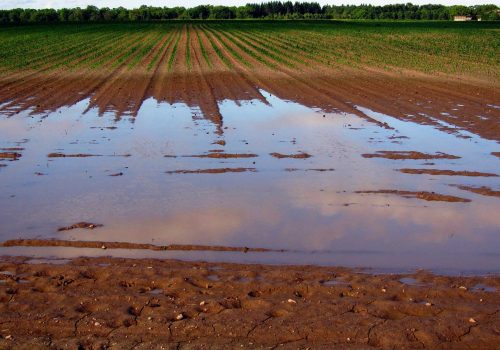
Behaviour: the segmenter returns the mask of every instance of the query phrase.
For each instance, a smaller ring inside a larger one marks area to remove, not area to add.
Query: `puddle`
[[[425,285],[425,284],[419,281],[414,278],[409,277],[405,277],[400,279],[399,278],[399,282],[406,285],[415,286],[421,286]]]
[[[495,292],[497,289],[495,287],[489,286],[485,284],[480,283],[475,285],[470,289],[474,292],[478,292],[482,291],[487,292]]]
[[[68,259],[54,259],[38,258],[34,258],[36,259],[31,259],[26,261],[27,264],[44,264],[63,265],[68,263],[71,261]]]
[[[99,113],[94,107],[87,111],[89,99],[42,116],[27,117],[29,110],[10,117],[0,116],[0,149],[25,139],[21,157],[0,170],[0,241],[25,238],[145,243],[252,247],[288,250],[274,253],[182,252],[156,252],[79,249],[80,255],[167,256],[191,260],[204,259],[215,261],[294,264],[303,263],[403,270],[421,268],[437,271],[489,273],[500,271],[499,199],[465,191],[454,185],[500,188],[499,177],[436,176],[431,173],[405,174],[397,170],[403,168],[433,169],[500,174],[498,159],[494,154],[499,148],[497,143],[463,131],[456,135],[439,130],[447,125],[431,126],[402,121],[358,106],[365,114],[393,128],[387,129],[350,114],[326,113],[278,98],[263,91],[267,101],[236,102],[227,100],[218,103],[222,121],[202,119],[200,110],[179,103],[171,105],[147,99],[135,116],[119,118],[112,112]],[[433,160],[365,158],[361,154],[375,154],[382,151],[450,154],[461,158]],[[435,193],[467,199],[471,202],[451,202],[429,201],[386,193],[361,193],[380,190]],[[49,253],[61,258],[77,254],[72,248],[37,249]],[[80,222],[97,223],[104,225],[92,230],[77,227],[69,231],[56,231]],[[97,157],[47,157],[55,153],[67,155],[104,155]],[[27,251],[31,249],[0,248],[0,254]]]
[[[206,276],[207,279],[211,281],[218,281],[220,280],[219,276],[215,275],[210,275]]]
[[[152,290],[147,293],[154,295],[159,295],[163,293],[165,291],[162,289],[158,289],[156,288]]]
[[[331,279],[333,280],[328,280],[320,281],[321,284],[325,286],[332,286],[341,285],[345,285],[349,284],[348,282],[340,280],[341,279]]]

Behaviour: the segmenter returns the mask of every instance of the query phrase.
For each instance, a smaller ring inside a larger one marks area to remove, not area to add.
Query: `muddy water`
[[[402,121],[359,106],[353,107],[389,127],[384,127],[350,114],[328,114],[280,99],[262,90],[268,103],[223,101],[218,104],[223,120],[219,125],[202,118],[201,112],[180,104],[158,104],[153,98],[145,101],[137,115],[118,118],[111,111],[100,115],[96,109],[88,109],[89,99],[44,115],[30,115],[28,110],[10,117],[0,115],[0,148],[21,148],[18,160],[0,159],[0,178],[0,240],[31,238],[170,244],[184,244],[257,247],[289,250],[282,253],[104,251],[73,248],[0,248],[0,254],[53,255],[63,257],[78,255],[97,255],[146,256],[249,262],[331,264],[397,270],[425,268],[452,273],[462,272],[485,273],[500,271],[500,198],[468,192],[451,185],[485,186],[498,191],[500,177],[471,177],[400,173],[400,168],[456,170],[500,174],[499,159],[490,153],[500,150],[497,143],[445,125],[431,126]],[[379,151],[415,151],[432,154],[441,152],[460,157],[456,159],[400,160],[365,158],[360,155]],[[366,193],[381,190],[434,192],[470,200],[466,202],[429,201],[391,193]],[[82,221],[104,225],[93,230],[77,229],[58,232],[58,228],[67,227]],[[307,154],[312,157],[272,157],[271,153],[293,156]],[[88,157],[47,157],[52,153]]]

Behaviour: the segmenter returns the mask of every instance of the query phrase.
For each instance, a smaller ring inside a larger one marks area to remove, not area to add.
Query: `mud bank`
[[[434,349],[491,349],[499,338],[497,333],[500,279],[496,277],[450,277],[433,275],[422,271],[412,275],[374,275],[346,269],[303,266],[283,266],[195,263],[164,260],[143,260],[100,258],[82,258],[68,261],[21,258],[3,258],[0,262],[0,309],[2,316],[0,347],[42,349],[48,348],[115,349],[131,348],[146,349],[161,347],[168,349],[186,349],[208,347],[223,349],[245,348],[266,349],[330,348],[363,349],[423,348]]]

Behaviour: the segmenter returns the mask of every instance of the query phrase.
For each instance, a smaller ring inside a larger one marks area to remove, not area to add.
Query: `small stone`
[[[181,320],[185,317],[184,316],[181,312],[181,314],[179,314],[176,316],[176,320]]]
[[[102,244],[101,249],[107,249],[107,248],[104,244],[103,246]]]
[[[12,339],[12,336],[11,335],[7,335],[6,337],[5,335],[5,339],[10,340],[8,339]]]
[[[425,306],[429,306],[428,307],[432,305],[431,303],[427,302],[426,301]]]
[[[388,291],[384,288],[383,288],[380,290],[384,293]]]
[[[208,304],[204,301],[201,301],[199,305],[202,306],[206,304]]]
[[[474,318],[470,318],[469,321],[471,323],[476,323],[476,320]]]
[[[296,301],[292,299],[288,299],[288,301],[286,302],[296,304],[297,302]]]
[[[459,289],[463,290],[467,290],[467,287],[463,286],[460,286]]]
[[[96,326],[100,326],[100,323],[99,322],[95,322],[94,325]]]

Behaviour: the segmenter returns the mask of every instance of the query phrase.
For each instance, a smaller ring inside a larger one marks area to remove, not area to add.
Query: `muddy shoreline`
[[[382,274],[378,275],[337,267],[245,265],[146,259],[84,258],[69,260],[47,260],[22,257],[2,257],[0,263],[0,309],[2,315],[0,346],[7,349],[14,348],[51,349],[59,348],[110,349],[136,348],[143,349],[162,347],[169,349],[214,348],[223,349],[246,348],[269,349],[273,348],[294,349],[339,347],[357,349],[379,348],[480,349],[492,348],[498,338],[498,320],[500,278],[496,276],[476,277],[451,277],[434,275],[424,271],[409,275]]]

